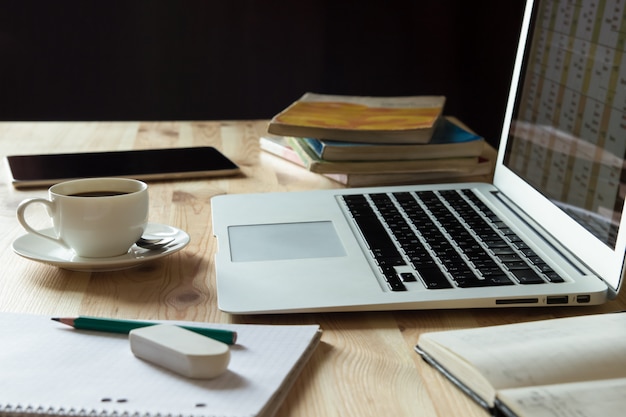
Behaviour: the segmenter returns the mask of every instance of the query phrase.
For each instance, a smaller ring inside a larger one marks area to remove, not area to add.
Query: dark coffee
[[[129,194],[129,192],[121,191],[108,191],[104,190],[106,191],[90,191],[71,194],[67,195],[69,196],[76,197],[100,197],[115,196]]]

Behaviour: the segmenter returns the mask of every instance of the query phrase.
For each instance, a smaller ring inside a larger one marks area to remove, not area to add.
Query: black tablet
[[[47,186],[64,180],[93,177],[126,177],[144,180],[154,180],[226,176],[240,174],[240,168],[214,147],[187,147],[183,148],[175,148],[98,152],[30,155],[14,155],[6,157],[13,185],[17,188]]]

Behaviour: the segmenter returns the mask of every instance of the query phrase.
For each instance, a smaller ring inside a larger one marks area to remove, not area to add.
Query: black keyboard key
[[[412,273],[401,273],[400,276],[401,280],[406,283],[407,282],[415,282],[417,281],[417,277]]]
[[[435,261],[431,258],[429,259],[425,259],[421,260],[411,259],[410,262],[413,268],[416,270],[426,269],[430,268],[437,267],[437,265]]]
[[[495,275],[481,279],[474,277],[463,277],[455,280],[460,287],[465,288],[486,287],[491,286],[512,285],[514,284],[504,273],[499,275]]]
[[[520,269],[511,271],[514,277],[522,284],[544,284],[545,282],[539,275],[537,272],[530,268],[525,269]]]
[[[478,257],[471,260],[474,267],[484,274],[487,270],[488,271],[492,270],[501,271],[501,269],[497,263],[489,257],[485,255],[479,259]]]
[[[481,238],[484,244],[489,248],[510,248],[509,244],[504,240],[496,235],[496,236],[491,235],[484,238],[481,235]]]
[[[515,250],[508,246],[504,247],[490,248],[493,254],[499,257],[502,256],[517,254]]]
[[[486,281],[490,282],[490,285],[495,285],[493,286],[502,285],[512,285],[514,284],[509,277],[505,274],[501,273],[502,274],[495,274],[488,276],[484,277]]]
[[[509,248],[509,250],[507,251],[501,252],[503,251],[497,252],[499,251],[494,250],[499,260],[505,263],[510,262],[518,262],[522,261],[522,258]]]
[[[364,237],[367,242],[370,249],[383,251],[393,253],[395,246],[384,227],[379,222],[370,222],[357,220],[357,223],[363,233]]]
[[[380,269],[381,270],[389,286],[392,291],[406,291],[406,287],[405,287],[397,273],[393,267],[385,267]]]
[[[374,256],[379,266],[384,267],[391,266],[389,267],[397,266],[401,266],[406,265],[406,263],[403,258],[399,256],[395,257],[391,256],[379,255],[378,256]]]
[[[512,271],[513,270],[519,270],[528,269],[529,265],[524,261],[520,259],[519,261],[508,261],[504,263],[504,264],[508,270]]]
[[[435,266],[430,268],[424,268],[417,270],[422,279],[427,289],[439,289],[452,288],[452,284],[448,280],[445,275],[438,267]]]
[[[475,276],[474,272],[463,262],[448,262],[444,263],[447,272],[451,274],[454,279],[458,277],[465,276]]]
[[[427,267],[435,265],[435,262],[431,255],[422,247],[417,247],[413,249],[405,251],[407,256],[408,256],[411,263],[415,269],[419,269],[422,267]]]
[[[407,291],[407,289],[403,283],[397,275],[392,276],[386,277],[391,290],[394,291]]]
[[[546,263],[541,260],[538,261],[533,263],[537,266],[550,282],[557,283],[562,283],[566,281],[555,271],[548,265]]]
[[[566,281],[556,272],[554,271],[551,272],[549,272],[545,273],[546,278],[551,282],[554,283],[562,283]]]
[[[477,259],[488,259],[489,255],[485,251],[483,247],[477,243],[473,243],[471,244],[465,244],[461,246],[463,252],[470,260]]]

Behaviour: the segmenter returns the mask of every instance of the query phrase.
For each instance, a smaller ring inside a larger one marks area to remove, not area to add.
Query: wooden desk
[[[155,182],[150,184],[151,222],[170,224],[185,230],[191,235],[191,244],[182,251],[148,265],[125,271],[101,273],[72,272],[24,259],[13,253],[10,242],[25,233],[14,216],[18,203],[25,198],[46,195],[46,189],[23,191],[14,190],[4,172],[0,179],[1,212],[0,259],[0,311],[39,313],[52,316],[81,314],[127,318],[192,320],[196,321],[276,324],[319,323],[324,330],[322,342],[279,411],[279,416],[483,416],[488,415],[420,359],[413,349],[419,334],[425,331],[482,326],[626,309],[626,296],[599,307],[590,307],[479,310],[388,312],[256,316],[231,316],[216,309],[215,279],[212,261],[216,243],[211,232],[210,197],[227,193],[284,191],[320,188],[338,188],[339,184],[260,151],[257,139],[265,130],[265,121],[243,121],[239,122],[180,122],[140,123],[136,122],[48,123],[0,123],[0,147],[2,156],[10,154],[69,152],[204,145],[216,146],[243,167],[244,176],[226,179]]]

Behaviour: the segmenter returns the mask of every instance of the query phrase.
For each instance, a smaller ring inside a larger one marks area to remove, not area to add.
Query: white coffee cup
[[[53,241],[74,251],[78,256],[96,258],[117,256],[126,253],[142,234],[147,224],[149,207],[148,188],[145,183],[134,179],[118,178],[90,178],[63,182],[52,186],[48,190],[49,198],[33,198],[21,202],[17,210],[17,216],[20,223],[28,232]],[[56,236],[51,236],[35,229],[28,224],[25,214],[28,207],[34,204],[40,204],[45,206],[53,224]]]

